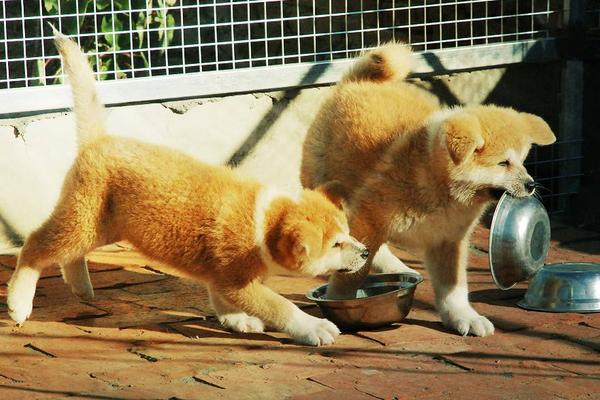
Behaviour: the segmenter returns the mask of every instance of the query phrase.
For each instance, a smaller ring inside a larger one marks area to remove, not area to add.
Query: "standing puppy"
[[[436,304],[444,324],[464,335],[486,336],[493,333],[493,325],[471,307],[468,298],[466,267],[469,237],[486,206],[498,191],[507,191],[514,196],[523,197],[533,194],[536,185],[522,164],[532,144],[546,145],[555,142],[555,135],[540,117],[496,106],[473,106],[442,109],[435,97],[423,90],[403,81],[410,70],[411,52],[407,46],[392,43],[371,51],[357,60],[322,107],[310,129],[304,145],[301,178],[304,186],[311,188],[332,180],[340,181],[348,192],[346,202],[352,236],[364,242],[373,252],[365,267],[357,274],[332,276],[328,297],[350,297],[369,271],[371,264],[400,271],[408,268],[387,249],[386,242],[391,240],[406,248],[423,250],[436,295]]]
[[[11,318],[20,325],[30,316],[37,279],[43,269],[56,263],[61,266],[64,279],[80,297],[91,298],[94,294],[83,255],[96,247],[121,240],[128,240],[143,253],[161,263],[165,272],[204,281],[209,289],[211,301],[221,322],[230,329],[241,332],[261,332],[266,324],[287,333],[299,343],[314,345],[331,344],[339,333],[337,327],[327,320],[312,317],[262,284],[261,280],[271,269],[278,268],[315,275],[336,271],[354,272],[363,266],[368,256],[367,248],[351,237],[345,214],[331,200],[339,202],[332,192],[336,185],[325,185],[317,191],[305,190],[294,197],[238,176],[228,168],[209,166],[176,151],[127,139],[105,135],[104,107],[98,101],[91,69],[86,58],[74,42],[57,33],[56,43],[62,56],[72,88],[79,141],[79,153],[65,180],[59,201],[49,219],[28,237],[20,254],[17,267],[8,285],[8,305]]]

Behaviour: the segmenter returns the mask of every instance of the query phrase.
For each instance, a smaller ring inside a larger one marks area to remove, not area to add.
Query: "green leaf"
[[[166,19],[167,25],[170,28],[175,26],[175,20],[172,14],[168,14]],[[167,45],[171,43],[173,39],[175,30],[171,29],[167,31]]]
[[[80,14],[84,14],[79,17],[79,26],[82,27],[84,26],[85,14],[86,13],[90,3],[92,3],[93,0],[86,0],[82,7],[80,6],[79,10]]]
[[[115,79],[126,79],[127,77],[126,73],[123,72],[120,66],[118,60],[116,64],[115,62]]]
[[[116,50],[121,50],[118,41],[120,35],[113,33],[115,32],[122,31],[123,27],[123,23],[116,16],[112,16],[112,18],[108,16],[104,16],[101,22],[101,30],[104,34],[104,38],[109,45]],[[114,31],[113,28],[113,23],[114,25]]]
[[[34,76],[38,76],[38,81],[37,79],[38,84],[43,85],[45,82],[46,78],[45,67],[45,63],[43,59],[38,59],[36,62],[36,67],[34,70]]]
[[[60,76],[63,72],[62,67],[59,67],[56,71],[54,76],[53,83],[54,84],[60,83],[64,83],[64,78]]]
[[[149,64],[147,59],[145,55],[143,54],[145,53],[140,52],[139,55],[142,58],[145,68],[149,68]]]
[[[156,9],[156,14],[153,18],[154,22],[158,23],[158,27],[159,29],[157,32],[159,41],[162,41],[164,33],[164,27],[166,24],[166,19],[165,17],[166,13],[159,9],[157,11]]]
[[[103,10],[111,5],[111,0],[97,0],[96,3],[96,9],[99,10]]]
[[[135,23],[135,28],[137,32],[139,41],[139,48],[142,48],[144,37],[146,25],[146,16],[144,12],[140,12]]]
[[[47,12],[57,11],[58,9],[58,1],[60,0],[44,0],[44,6]]]
[[[99,70],[100,74],[100,80],[105,80],[109,78],[110,74],[106,74],[106,72],[108,72],[112,70],[113,62],[112,56],[111,58],[104,60],[100,59],[100,66]]]
[[[129,10],[129,0],[114,0],[114,9],[117,10],[122,11]]]

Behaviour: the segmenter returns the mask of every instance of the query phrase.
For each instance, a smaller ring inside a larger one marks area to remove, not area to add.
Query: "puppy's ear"
[[[321,193],[327,197],[335,206],[342,210],[343,201],[347,199],[349,194],[345,186],[339,181],[334,180],[318,186],[315,190]]]
[[[273,258],[280,264],[291,270],[295,270],[299,268],[301,264],[301,260],[308,254],[308,246],[306,246],[302,237],[301,233],[295,230],[288,230],[284,231],[280,231],[277,237],[272,237],[274,246],[273,247],[269,246]]]
[[[466,112],[459,112],[449,116],[446,120],[441,123],[440,128],[445,134],[446,138],[446,144],[451,158],[455,165],[461,164],[476,151],[482,148],[484,144],[484,140],[481,131],[481,126],[478,119],[474,116]]]
[[[286,236],[282,242],[285,243],[286,250],[290,256],[292,256],[296,261],[309,254],[309,245],[305,241],[303,235],[299,232],[294,232]]]
[[[556,137],[547,123],[541,118],[535,115],[527,113],[520,113],[525,119],[526,123],[529,128],[529,135],[531,138],[531,143],[539,145],[548,145],[553,143],[556,141]]]
[[[280,263],[291,269],[295,269],[300,268],[304,261],[310,256],[311,252],[322,239],[322,233],[311,224],[307,222],[302,222],[295,225],[291,225],[281,232],[277,244],[277,259],[284,261]]]

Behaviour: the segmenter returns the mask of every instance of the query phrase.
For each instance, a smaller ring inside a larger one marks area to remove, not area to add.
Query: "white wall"
[[[145,141],[171,146],[210,163],[221,164],[228,162],[241,146],[248,146],[252,151],[242,156],[239,171],[273,185],[294,187],[299,185],[299,170],[302,143],[307,130],[322,102],[326,98],[330,87],[303,89],[298,92],[244,95],[170,103],[109,108],[108,123],[111,133],[135,137]],[[10,240],[11,232],[19,239],[25,236],[43,222],[51,211],[57,199],[62,181],[75,155],[74,119],[70,112],[12,120],[0,120],[0,249],[12,247],[15,242]],[[504,68],[445,76],[415,83],[429,89],[443,88],[441,97],[464,103],[479,103],[485,100],[504,74]],[[15,137],[13,125],[19,126],[21,136]]]
[[[110,108],[108,112],[108,126],[111,134],[122,135],[175,148],[209,163],[226,164],[250,136],[256,144],[242,160],[238,168],[241,172],[257,178],[264,182],[280,186],[298,186],[301,145],[308,126],[329,89],[325,88],[305,89],[294,99],[285,98],[284,93],[234,96],[206,101],[192,101],[173,105],[175,110],[184,109],[184,113],[175,112],[161,104],[153,104]],[[74,118],[70,112],[30,120],[26,118],[18,121],[20,136],[16,138],[14,127],[10,125],[16,121],[0,120],[0,249],[14,247],[13,233],[21,239],[42,223],[51,212],[58,197],[62,181],[76,154]]]

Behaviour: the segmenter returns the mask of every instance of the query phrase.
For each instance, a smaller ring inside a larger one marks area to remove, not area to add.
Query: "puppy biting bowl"
[[[512,288],[516,283],[527,280],[536,274],[543,265],[549,249],[551,228],[548,215],[543,205],[533,196],[525,198],[516,198],[505,193],[499,201],[494,214],[490,230],[489,253],[489,259],[493,280],[500,289],[505,290]]]
[[[305,296],[310,300],[316,302],[324,316],[338,326],[341,330],[350,331],[365,329],[372,329],[388,325],[403,320],[411,309],[416,286],[424,280],[420,275],[409,273],[392,273],[390,274],[376,274],[368,276],[364,283],[358,290],[355,298],[344,300],[331,300],[326,298],[327,285],[320,286],[309,291]]]

